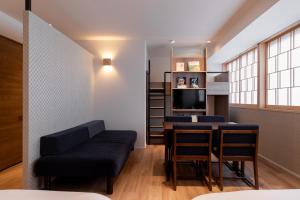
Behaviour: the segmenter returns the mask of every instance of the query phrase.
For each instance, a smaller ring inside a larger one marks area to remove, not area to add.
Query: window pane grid
[[[266,100],[267,105],[294,106],[300,106],[300,94],[297,92],[300,92],[300,28],[298,28],[277,38],[267,43],[267,102]]]
[[[257,77],[258,71],[257,73],[258,67],[258,52],[257,48],[249,51],[240,56],[226,65],[230,73],[230,103],[237,104],[257,104]]]

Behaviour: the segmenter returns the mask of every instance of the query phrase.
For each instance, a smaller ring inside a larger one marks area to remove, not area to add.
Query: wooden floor
[[[113,199],[127,200],[162,199],[181,199],[179,200],[189,199],[202,194],[209,193],[207,187],[202,180],[179,180],[176,193],[172,188],[172,182],[166,182],[163,164],[164,160],[164,148],[160,145],[152,145],[144,149],[137,149],[131,153],[130,157],[120,175],[115,182],[114,191],[113,195],[109,195]],[[272,167],[260,161],[259,164],[259,171],[260,185],[261,189],[299,188],[300,188],[300,181],[286,173],[278,169]],[[59,190],[76,191],[93,192],[105,194],[105,181],[102,179],[76,179],[70,180],[58,179],[54,184],[54,189]],[[22,188],[22,181],[21,164],[0,173],[0,189],[17,188]],[[225,180],[224,185],[224,191],[228,191],[247,190],[252,189],[239,180]],[[193,176],[193,171],[188,167],[182,166],[178,174]],[[246,171],[252,178],[252,171],[248,168],[251,166],[249,162],[246,167]],[[214,184],[212,192],[220,192],[219,188]],[[217,174],[217,165],[214,165],[214,173]],[[227,169],[226,176],[230,176],[231,172]]]
[[[22,165],[21,163],[14,166],[2,171],[0,171],[0,189],[22,189],[23,187],[23,180]]]

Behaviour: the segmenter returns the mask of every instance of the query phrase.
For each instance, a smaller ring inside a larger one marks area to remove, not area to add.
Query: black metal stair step
[[[163,93],[164,89],[165,88],[160,88],[156,87],[158,88],[150,88],[150,92],[153,91],[162,91]]]
[[[150,91],[149,96],[164,96],[164,93],[156,92],[151,92]]]
[[[153,128],[163,128],[163,125],[151,125],[148,127]]]
[[[150,138],[164,138],[164,136],[162,135],[150,135]]]
[[[162,106],[154,106],[150,107],[150,109],[164,109],[164,107]]]
[[[164,118],[164,116],[150,116],[151,119],[160,118]]]
[[[163,95],[162,97],[157,96],[156,98],[150,98],[150,100],[164,100],[165,99]]]
[[[149,135],[151,139],[152,138],[163,138],[164,136],[163,132],[155,131],[151,131]]]

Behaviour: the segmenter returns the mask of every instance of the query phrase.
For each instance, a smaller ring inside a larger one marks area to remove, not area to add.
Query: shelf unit
[[[174,55],[174,46],[171,50],[171,64],[170,68],[171,72],[171,110],[173,115],[189,115],[193,114],[200,115],[223,115],[227,121],[229,118],[229,89],[228,72],[218,71],[209,71],[209,70],[206,64],[207,50],[208,49],[204,48],[202,53],[200,52],[195,56],[182,56]],[[173,99],[175,90],[205,90],[205,109],[182,109],[174,108]],[[188,71],[188,61],[200,61],[200,71]],[[178,77],[186,77],[186,82],[187,88],[178,88],[176,87]],[[198,84],[199,88],[190,88],[190,78],[194,78],[198,78]],[[176,71],[176,63],[179,62],[184,63],[184,71]]]

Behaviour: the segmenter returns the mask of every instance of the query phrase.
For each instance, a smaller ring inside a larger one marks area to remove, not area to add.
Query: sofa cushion
[[[104,131],[105,129],[105,124],[103,120],[96,120],[80,125],[82,127],[87,127],[88,129],[90,138],[91,138],[100,133]]]
[[[56,133],[41,137],[40,142],[40,153],[42,156],[51,155],[55,155],[60,154],[69,150],[76,146],[89,140],[89,135],[88,128],[86,127],[76,127],[74,128],[73,128],[62,131]]]
[[[102,143],[100,146],[98,143],[88,142],[80,145],[66,152],[59,155],[55,155],[42,157],[37,161],[35,171],[38,176],[70,176],[74,177],[87,176],[117,176],[121,170],[128,157],[129,151],[128,146],[124,144],[110,143]]]
[[[134,147],[135,142],[137,138],[137,134],[135,131],[117,130],[106,130],[99,134],[95,135],[91,140],[91,141],[99,143],[113,143],[124,144],[128,145],[130,149],[133,149]]]

